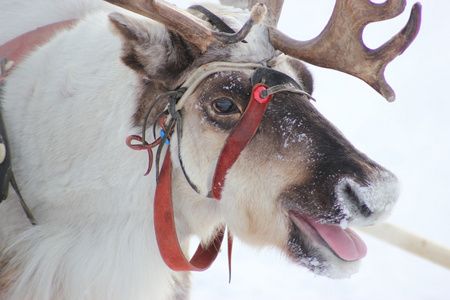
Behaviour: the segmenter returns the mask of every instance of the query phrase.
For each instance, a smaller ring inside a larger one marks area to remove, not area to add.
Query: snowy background
[[[356,147],[396,174],[402,183],[402,194],[389,222],[431,239],[450,248],[450,197],[448,193],[450,186],[450,119],[448,115],[450,108],[449,90],[450,84],[450,1],[423,0],[423,17],[421,31],[418,37],[406,52],[389,65],[386,71],[387,82],[395,89],[397,100],[393,103],[387,102],[362,81],[335,71],[311,67],[316,83],[314,97],[319,100],[316,105],[321,112],[339,128]],[[368,256],[363,260],[360,272],[348,279],[333,280],[316,276],[307,270],[291,264],[277,251],[269,249],[258,250],[250,248],[237,241],[234,246],[233,271],[232,283],[228,284],[226,254],[220,254],[217,262],[206,272],[193,274],[192,300],[215,299],[378,299],[450,299],[450,271],[361,233],[369,248]],[[334,0],[286,0],[279,25],[280,30],[297,39],[307,40],[317,36],[326,24],[334,6]],[[409,1],[404,14],[392,20],[369,25],[364,32],[365,43],[372,48],[377,47],[399,31],[406,24],[413,1]],[[168,0],[184,8],[194,1]]]

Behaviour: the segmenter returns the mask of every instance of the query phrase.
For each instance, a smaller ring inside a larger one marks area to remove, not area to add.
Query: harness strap
[[[0,75],[0,84],[4,79],[9,74],[13,67],[18,65],[26,56],[38,47],[41,46],[47,42],[59,31],[69,28],[77,22],[78,20],[73,19],[59,22],[38,28],[34,30],[21,35],[10,41],[0,46],[0,59],[3,59],[3,69]],[[7,60],[5,63],[5,57]]]
[[[184,92],[177,102],[170,98],[166,111],[171,118],[170,122],[177,121],[177,135],[180,139],[181,117],[179,112],[186,100],[200,83],[208,76],[213,73],[226,70],[255,70],[252,79],[253,87],[249,103],[238,123],[227,139],[218,159],[210,195],[217,200],[221,199],[227,173],[237,160],[242,152],[256,133],[266,110],[275,93],[284,91],[291,92],[298,92],[310,97],[295,80],[285,74],[271,69],[263,68],[259,65],[251,64],[214,63],[200,67],[183,85]],[[170,158],[170,150],[167,150],[155,194],[154,211],[155,232],[161,256],[165,262],[174,271],[202,271],[208,268],[218,255],[224,235],[225,227],[220,228],[210,243],[206,246],[200,245],[191,260],[187,260],[181,248],[177,237],[172,205],[171,190],[171,178],[172,166]],[[231,259],[233,238],[228,231],[228,247],[229,275],[231,280]],[[193,189],[199,192],[190,181],[184,170],[182,171]],[[166,136],[170,135],[172,131],[166,130]],[[181,155],[179,155],[180,164],[182,165]]]
[[[215,199],[220,200],[225,181],[225,177],[228,171],[234,164],[242,152],[255,134],[260,124],[263,115],[266,110],[268,105],[273,97],[273,95],[270,95],[265,98],[261,98],[261,92],[269,88],[267,86],[258,82],[253,88],[250,101],[246,109],[239,122],[228,137],[220,155],[216,167],[213,183],[212,194]]]
[[[171,192],[171,179],[172,167],[170,150],[168,148],[163,164],[156,189],[154,204],[154,220],[156,237],[160,253],[164,261],[168,267],[175,271],[203,271],[210,267],[216,258],[220,250],[224,235],[225,227],[219,228],[212,240],[207,246],[199,245],[197,250],[193,257],[188,261],[180,246],[176,231]],[[261,98],[261,92],[269,87],[260,83],[253,87],[251,99],[241,119],[227,140],[217,163],[212,192],[215,199],[220,200],[226,173],[232,167],[242,151],[243,151],[256,132],[259,126],[264,113],[274,95],[270,95],[265,98]],[[229,276],[231,281],[231,259],[233,238],[228,231],[228,246]]]
[[[224,235],[225,227],[219,228],[209,245],[205,247],[200,243],[196,252],[190,261],[187,260],[179,244],[175,226],[171,192],[172,168],[170,149],[167,149],[167,151],[159,178],[159,182],[156,188],[154,204],[154,220],[156,237],[160,253],[164,261],[168,267],[175,271],[202,271],[207,269],[215,260],[219,252]]]
[[[216,15],[212,12],[203,6],[201,5],[194,5],[189,7],[189,9],[195,10],[201,13],[207,17],[209,22],[210,23],[214,26],[221,32],[232,34],[236,33],[237,32],[233,29],[221,19]],[[240,41],[243,43],[247,43],[248,42],[244,40]]]
[[[216,26],[219,31],[227,33],[231,33],[232,34],[237,32],[231,28],[216,15],[202,5],[194,5],[189,7],[189,9],[192,9],[197,11],[201,13],[207,17],[212,25]]]
[[[283,73],[263,67],[259,64],[242,64],[217,62],[199,67],[186,81],[181,87],[182,92],[170,92],[166,110],[160,115],[170,117],[166,122],[159,122],[164,131],[164,137],[161,141],[156,160],[157,165],[159,161],[158,157],[167,138],[174,132],[173,127],[175,122],[177,127],[176,131],[179,139],[183,136],[181,131],[182,121],[180,112],[185,102],[202,81],[208,76],[219,71],[236,70],[253,71],[252,82],[253,87],[249,103],[238,123],[227,139],[221,152],[217,163],[210,195],[217,200],[221,198],[227,172],[234,164],[242,152],[256,133],[260,125],[263,116],[274,94],[282,91],[299,93],[311,98],[296,81]],[[199,245],[196,252],[192,258],[188,261],[182,250],[177,236],[172,202],[171,187],[172,166],[170,149],[168,149],[157,181],[154,204],[154,218],[155,232],[160,254],[168,267],[176,271],[202,271],[208,268],[218,255],[224,237],[225,227],[219,228],[208,245]],[[231,259],[233,238],[228,230],[228,249],[229,273],[231,279]],[[178,157],[187,181],[195,191],[199,193],[195,185],[191,182],[184,169],[178,147]],[[135,150],[152,150],[143,147]],[[142,138],[143,146],[147,145]],[[159,165],[156,170],[159,172]]]
[[[9,183],[12,186],[19,198],[20,203],[27,217],[32,225],[36,225],[37,224],[36,220],[31,211],[24,200],[20,192],[13,173],[11,166],[11,158],[9,145],[5,127],[4,124],[2,115],[0,109],[0,135],[1,149],[4,150],[4,155],[2,160],[0,164],[0,203],[8,197],[9,191]]]
[[[17,184],[13,173],[11,171],[10,177],[10,181],[11,185],[18,196],[19,198],[20,203],[26,215],[30,222],[33,226],[37,225],[37,222],[34,216],[24,200],[22,195],[21,194]]]
[[[57,32],[70,27],[78,21],[76,20],[68,20],[41,27],[27,33],[23,34],[16,38],[0,46],[0,84],[10,74],[14,67],[18,65],[26,56],[38,47],[49,41]],[[12,186],[19,198],[22,207],[27,217],[32,225],[38,224],[36,220],[21,194],[13,173],[11,167],[11,159],[6,130],[0,109],[0,152],[1,157],[0,162],[0,203],[7,198],[9,190],[9,183]]]

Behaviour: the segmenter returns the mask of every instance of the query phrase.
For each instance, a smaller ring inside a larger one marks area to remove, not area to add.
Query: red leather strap
[[[164,261],[168,267],[175,271],[202,271],[210,267],[216,258],[220,249],[224,236],[225,227],[219,229],[216,235],[207,247],[204,247],[200,244],[196,252],[190,261],[187,260],[180,246],[176,232],[172,202],[171,191],[171,180],[172,166],[170,153],[170,149],[168,149],[162,166],[158,184],[156,188],[154,204],[154,220],[156,237],[160,253]],[[268,88],[266,85],[258,84],[253,87],[251,98],[246,110],[237,125],[231,133],[226,142],[223,148],[218,161],[214,178],[212,192],[215,199],[220,200],[222,190],[225,180],[226,173],[232,166],[255,134],[259,126],[264,113],[273,97],[273,94],[265,98],[260,98],[261,91]],[[233,241],[232,236],[228,232],[228,247],[229,275],[231,281],[231,263],[232,245]]]
[[[15,66],[16,66],[31,52],[37,47],[42,45],[49,41],[56,33],[62,30],[70,27],[79,20],[68,20],[55,23],[42,27],[36,29],[27,33],[23,34],[16,38],[0,46],[0,58],[6,57],[9,61],[13,61]],[[3,80],[2,76],[0,76],[0,82]]]
[[[145,150],[148,152],[149,160],[148,167],[146,172],[143,176],[147,176],[151,171],[153,163],[153,154],[152,149],[160,144],[161,140],[161,138],[156,139],[153,143],[149,144],[140,136],[136,135],[132,135],[127,138],[126,142],[127,146],[134,150]],[[135,144],[132,142],[137,141],[140,143]]]
[[[231,273],[232,269],[231,268],[232,250],[233,242],[233,238],[229,230],[228,233],[228,258],[229,276],[229,282],[231,282]]]
[[[269,87],[260,83],[253,87],[251,98],[246,110],[242,116],[239,122],[229,136],[223,148],[218,160],[213,181],[212,194],[215,199],[220,200],[222,191],[225,181],[225,177],[229,169],[234,165],[240,154],[245,148],[256,132],[260,124],[263,115],[273,96],[274,95],[269,95],[268,97],[261,99],[260,94],[262,90]]]
[[[172,204],[171,189],[171,180],[172,166],[170,152],[169,148],[164,160],[159,179],[159,183],[156,189],[154,204],[154,220],[156,236],[159,250],[164,261],[173,271],[202,271],[207,269],[215,260],[219,252],[224,235],[225,227],[219,229],[216,235],[207,247],[204,247],[200,244],[196,252],[190,261],[186,259],[179,244],[175,226],[174,215]]]

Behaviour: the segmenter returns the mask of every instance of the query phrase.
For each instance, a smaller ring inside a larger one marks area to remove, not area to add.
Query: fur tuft
[[[262,3],[258,3],[254,5],[251,11],[251,17],[254,21],[256,25],[257,24],[261,23],[264,19],[265,15],[267,12],[267,7]]]

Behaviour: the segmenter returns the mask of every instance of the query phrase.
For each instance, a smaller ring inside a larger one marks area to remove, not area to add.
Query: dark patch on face
[[[336,205],[335,185],[344,177],[353,179],[362,186],[367,185],[370,175],[375,170],[385,170],[359,151],[327,120],[323,117],[305,97],[290,93],[278,93],[271,102],[265,114],[257,134],[263,140],[260,145],[266,145],[264,152],[275,157],[280,155],[291,161],[290,169],[300,172],[307,172],[308,176],[287,186],[279,197],[286,210],[293,209],[307,214],[312,217],[327,220],[332,223],[338,223],[345,217]],[[353,196],[356,206],[364,210],[358,198]]]
[[[203,112],[205,120],[215,128],[217,128],[223,131],[229,131],[235,127],[247,105],[250,98],[251,88],[250,79],[245,73],[235,71],[233,72],[221,72],[211,75],[207,78],[202,86],[202,90],[199,94],[199,100],[198,104]],[[240,113],[235,113],[227,115],[221,115],[214,111],[213,106],[213,101],[220,98],[228,98],[232,100],[239,109]]]
[[[217,74],[209,76],[202,86],[207,87],[200,93],[200,105],[205,114],[206,119],[212,124],[224,131],[229,131],[235,127],[240,117],[245,110],[250,98],[252,87],[251,79],[246,74],[238,72],[229,72],[229,75],[226,75],[218,77]],[[239,108],[242,114],[229,115],[227,116],[221,116],[215,113],[211,109],[211,102],[221,97],[231,98]],[[299,76],[305,76],[306,79],[302,86],[308,93],[312,92],[312,79],[311,75],[304,65],[300,62],[296,62],[299,63],[294,67],[298,68]],[[289,76],[285,76],[291,80]]]
[[[326,220],[330,223],[338,224],[345,217],[339,207],[335,205],[336,197],[334,189],[335,181],[327,181],[327,176],[323,176],[325,178],[316,180],[314,179],[302,184],[289,186],[283,192],[278,198],[282,201],[283,207],[287,210],[292,210],[297,211],[317,219]],[[313,175],[314,178],[317,177]]]

